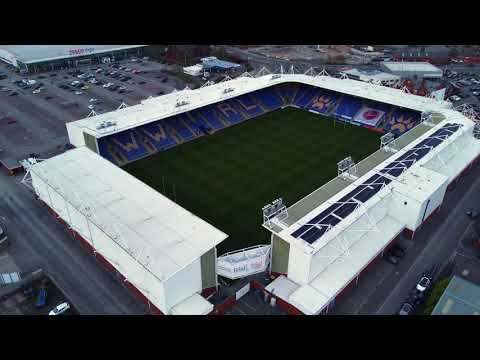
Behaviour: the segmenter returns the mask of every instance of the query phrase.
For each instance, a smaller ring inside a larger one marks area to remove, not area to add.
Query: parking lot
[[[0,160],[8,160],[18,161],[33,153],[40,157],[49,157],[63,151],[68,140],[65,124],[86,117],[93,110],[98,114],[117,109],[121,104],[134,105],[151,96],[156,96],[172,92],[175,89],[183,89],[186,85],[184,81],[172,75],[167,66],[156,62],[137,59],[96,66],[80,67],[75,69],[47,72],[25,76],[21,76],[9,70],[3,63],[0,69],[7,77],[0,80]]]
[[[472,70],[468,72],[461,72],[445,70],[444,77],[456,91],[449,99],[455,107],[466,103],[472,106],[477,113],[480,112],[480,73],[477,68],[472,68]]]

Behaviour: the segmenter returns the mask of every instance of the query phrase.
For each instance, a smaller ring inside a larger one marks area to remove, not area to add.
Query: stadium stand
[[[242,114],[243,113],[238,112],[231,104],[229,101],[225,101],[219,103],[215,105],[216,110],[218,110],[231,124],[235,124],[241,122],[245,119]]]
[[[206,119],[213,129],[217,130],[222,129],[226,126],[222,123],[222,122],[218,117],[214,110],[211,106],[207,106],[198,110],[197,116],[202,116]]]
[[[264,113],[263,109],[259,107],[249,94],[244,95],[240,96],[234,100],[238,101],[237,102],[245,112],[252,117],[257,116],[258,116]]]
[[[362,105],[362,100],[358,98],[346,96],[344,96],[343,99],[338,107],[333,114],[334,115],[340,118],[351,120],[356,113],[361,109]]]
[[[192,140],[195,136],[185,125],[183,122],[183,119],[178,116],[176,116],[169,118],[165,119],[165,123],[169,125],[172,128],[181,136],[184,141]]]
[[[291,104],[294,98],[296,93],[298,90],[298,84],[291,83],[289,84],[283,84],[276,87],[274,89],[280,96],[284,102],[284,105],[288,105]]]
[[[139,141],[132,130],[128,130],[123,132],[112,135],[108,138],[109,142],[113,145],[115,149],[121,153],[129,162],[132,161],[137,160],[149,154],[142,142]]]
[[[319,92],[312,100],[308,108],[321,113],[328,114],[337,106],[339,101],[341,98],[339,95],[332,92],[328,92],[324,91],[325,92]]]
[[[385,132],[392,132],[396,137],[403,134],[415,126],[420,122],[420,114],[409,110],[397,109],[392,113],[388,122],[384,125]]]
[[[99,152],[103,157],[120,166],[139,159],[154,153],[220,130],[285,106],[294,105],[298,107],[327,115],[381,132],[392,132],[395,136],[399,136],[412,128],[420,122],[420,114],[411,110],[402,109],[386,104],[338,93],[328,90],[301,84],[292,83],[267,88],[260,90],[185,113],[177,115],[103,138],[99,142]]]
[[[147,124],[139,127],[139,132],[143,133],[155,147],[158,151],[164,150],[176,144],[174,140],[168,136],[165,130],[162,126],[160,122],[154,122],[156,123]]]
[[[266,89],[264,89],[259,91],[255,93],[256,98],[260,100],[262,104],[264,104],[267,109],[272,110],[278,109],[284,105],[282,99],[270,88]]]

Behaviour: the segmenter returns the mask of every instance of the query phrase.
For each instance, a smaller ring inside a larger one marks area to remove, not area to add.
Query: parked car
[[[386,254],[386,256],[384,256],[384,260],[392,264],[393,265],[398,265],[399,261],[398,258],[389,254]]]
[[[431,284],[431,279],[425,276],[422,276],[421,280],[417,283],[416,288],[416,290],[422,293],[422,292],[427,291]]]
[[[49,312],[49,315],[59,315],[63,314],[70,309],[70,307],[69,303],[65,302],[58,305],[53,309]]]
[[[476,209],[473,208],[471,209],[470,210],[466,212],[466,215],[472,220],[473,220],[477,219],[480,214],[480,212]]]
[[[138,84],[141,85],[146,84],[146,82],[144,81],[139,81]]]
[[[75,91],[75,94],[77,95],[81,95],[84,93],[81,91]]]
[[[48,292],[46,287],[42,287],[39,291],[35,305],[37,308],[41,308],[45,306],[46,305]]]
[[[26,286],[28,287],[23,288],[22,292],[23,292],[24,297],[27,299],[33,298],[35,294],[34,293],[34,289],[30,286]]]
[[[54,98],[51,96],[47,96],[46,95],[45,100],[50,100]]]
[[[11,96],[16,96],[19,94],[16,92],[12,92],[8,95]]]
[[[414,307],[410,303],[406,302],[404,303],[403,303],[398,313],[398,315],[412,315],[414,311]]]
[[[433,274],[434,268],[427,270],[423,273],[421,278],[420,280],[417,284],[415,288],[419,293],[423,293],[427,291],[430,287],[432,284],[433,278]]]
[[[404,251],[394,247],[393,247],[389,250],[389,254],[390,254],[398,258],[403,258],[405,254]]]
[[[98,102],[98,99],[94,98],[93,98],[89,99],[90,104],[91,103],[95,103]]]
[[[8,240],[8,237],[5,230],[2,229],[2,227],[0,227],[0,246],[2,246],[2,247],[6,245]]]

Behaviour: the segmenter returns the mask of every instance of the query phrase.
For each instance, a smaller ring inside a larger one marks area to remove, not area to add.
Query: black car
[[[168,80],[165,78],[164,78],[160,81],[163,83],[167,82]]]
[[[404,251],[401,250],[394,247],[393,247],[389,250],[388,254],[396,257],[399,258],[403,258],[405,254]]]
[[[16,92],[12,92],[7,96],[16,96],[19,94]]]
[[[45,98],[46,100],[50,100],[54,98],[51,96],[46,96]]]
[[[406,302],[404,303],[403,303],[398,313],[398,315],[412,315],[414,312],[414,308],[411,303]]]
[[[477,219],[480,214],[478,210],[473,208],[471,209],[470,210],[466,212],[466,215],[472,220],[473,220]]]
[[[144,81],[140,81],[139,80],[138,84],[142,85],[147,83]]]
[[[55,73],[53,73],[48,76],[52,77],[56,77],[58,75]]]
[[[393,265],[398,265],[399,261],[400,260],[396,257],[389,254],[387,254],[382,258],[386,261]]]
[[[39,79],[45,79],[45,76],[44,75],[40,75],[36,78]]]

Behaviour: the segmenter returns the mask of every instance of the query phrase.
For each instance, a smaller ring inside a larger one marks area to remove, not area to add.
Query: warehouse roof
[[[396,81],[401,80],[399,76],[384,72],[377,70],[365,70],[353,68],[351,69],[341,71],[348,75],[357,76],[360,80],[365,81]]]
[[[201,59],[203,66],[208,69],[209,68],[217,68],[227,70],[227,69],[238,68],[241,66],[238,64],[223,60],[218,59],[215,57],[207,57]]]
[[[396,72],[402,71],[409,72],[442,72],[441,69],[427,62],[383,62],[383,66],[391,71]]]
[[[474,284],[462,278],[455,276],[454,275],[432,312],[432,315],[480,315],[480,286]]]
[[[227,238],[227,235],[175,203],[113,164],[84,147],[72,150],[34,165],[30,172],[47,182],[80,212],[91,219],[92,224],[107,236],[94,236],[93,246],[113,264],[127,278],[134,278],[141,287],[150,289],[155,286],[155,281],[164,281]],[[68,220],[69,213],[55,208],[58,214]]]
[[[10,53],[16,57],[18,61],[28,64],[29,63],[33,63],[59,59],[79,56],[83,56],[91,54],[123,50],[146,46],[144,45],[1,45],[0,48]]]

